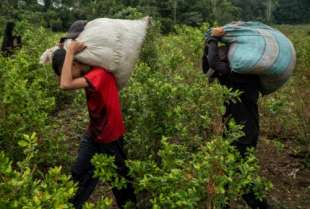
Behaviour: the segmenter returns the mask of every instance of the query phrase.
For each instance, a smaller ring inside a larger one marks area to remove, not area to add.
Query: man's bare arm
[[[73,90],[87,87],[88,85],[87,81],[86,79],[82,77],[74,79],[72,76],[72,67],[74,55],[75,54],[83,50],[86,47],[81,43],[77,43],[79,42],[72,41],[67,51],[63,67],[60,80],[60,88],[64,90]]]

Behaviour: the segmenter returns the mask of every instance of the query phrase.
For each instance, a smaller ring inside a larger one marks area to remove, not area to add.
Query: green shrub
[[[55,101],[58,101],[64,94],[58,90],[56,77],[52,73],[50,66],[44,66],[39,64],[39,58],[42,52],[47,48],[53,46],[53,43],[56,43],[58,36],[43,28],[34,28],[26,22],[18,22],[16,28],[17,32],[23,36],[23,48],[19,50],[11,57],[0,57],[1,66],[0,71],[0,105],[0,144],[3,150],[5,150],[10,157],[15,160],[21,157],[20,152],[16,145],[18,140],[24,133],[37,132],[39,137],[40,149],[42,152],[42,156],[38,157],[38,161],[46,167],[50,165],[55,165],[59,162],[69,158],[63,154],[66,147],[63,143],[64,139],[61,134],[52,130],[53,124],[49,123],[51,113],[55,111],[56,107]]]
[[[153,209],[158,208],[190,208],[194,209],[203,208],[221,208],[227,203],[236,199],[246,192],[255,185],[257,194],[260,198],[264,192],[270,188],[270,184],[258,176],[258,168],[256,159],[252,153],[247,159],[242,159],[236,150],[230,146],[229,142],[221,138],[216,138],[212,141],[201,145],[200,149],[196,150],[194,153],[187,150],[185,146],[169,142],[167,138],[162,139],[162,146],[159,152],[161,159],[160,165],[155,161],[140,160],[134,161],[129,161],[130,168],[135,180],[137,191],[143,192],[148,191],[150,194],[150,201]]]
[[[243,161],[239,155],[228,143],[241,135],[238,130],[229,134],[227,138],[222,138],[223,130],[221,122],[221,116],[225,110],[223,105],[225,101],[238,99],[239,92],[234,92],[216,83],[210,85],[201,71],[199,64],[203,41],[203,30],[186,27],[176,28],[177,34],[161,37],[153,47],[154,53],[158,55],[156,62],[147,63],[141,62],[137,65],[129,85],[122,93],[123,108],[128,131],[126,135],[127,148],[130,160],[128,164],[138,193],[146,194],[139,203],[141,208],[221,208],[223,204],[234,200],[239,197],[254,185],[260,194],[270,187],[270,184],[258,177],[258,168],[256,160],[253,155]]]
[[[74,183],[70,179],[70,177],[62,174],[61,171],[61,167],[50,168],[46,174],[39,172],[37,167],[34,161],[34,157],[38,154],[37,145],[38,147],[36,134],[32,134],[31,136],[25,135],[23,139],[19,141],[19,145],[24,149],[25,158],[21,161],[17,162],[15,167],[11,161],[1,150],[0,155],[0,208],[13,209],[18,209],[22,208],[29,209],[37,209],[41,208],[52,209],[73,209],[72,205],[67,202],[73,195],[76,190]]]

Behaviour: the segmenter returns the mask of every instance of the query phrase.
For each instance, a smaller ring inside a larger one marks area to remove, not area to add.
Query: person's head
[[[66,54],[66,50],[63,48],[59,48],[53,53],[52,62],[52,67],[55,73],[59,76],[61,75],[62,70],[65,59]],[[84,70],[87,65],[86,65],[74,60],[72,66],[72,74],[73,78],[76,78],[81,77],[84,72]]]
[[[227,45],[221,45],[218,49],[218,53],[220,61],[229,63],[228,56],[229,46]],[[209,48],[208,43],[205,43],[203,54],[202,63],[203,72],[206,73],[207,73],[209,69],[208,54]]]

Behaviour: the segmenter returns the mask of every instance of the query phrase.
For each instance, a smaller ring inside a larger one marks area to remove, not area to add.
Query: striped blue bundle
[[[261,92],[264,94],[268,94],[273,92],[282,86],[290,77],[295,67],[296,61],[296,53],[293,45],[287,37],[279,31],[272,28],[271,27],[259,22],[234,22],[236,23],[231,23],[224,26],[225,35],[223,36],[222,41],[230,45],[228,57],[230,62],[231,69],[235,72],[243,74],[255,74],[260,76],[261,82]]]

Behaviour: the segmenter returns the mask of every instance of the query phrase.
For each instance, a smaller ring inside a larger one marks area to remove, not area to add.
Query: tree
[[[283,0],[279,0],[278,6],[274,12],[275,20],[276,23],[283,23],[294,24],[309,23],[310,21],[310,1],[306,0],[293,0],[289,1]]]
[[[267,22],[272,22],[273,16],[273,12],[276,7],[276,6],[278,2],[278,0],[266,0],[266,18],[265,18]]]
[[[248,0],[233,0],[233,4],[237,7],[240,8],[240,19],[245,21],[258,20],[263,20],[265,17],[266,11],[265,7],[265,3],[264,1]]]

